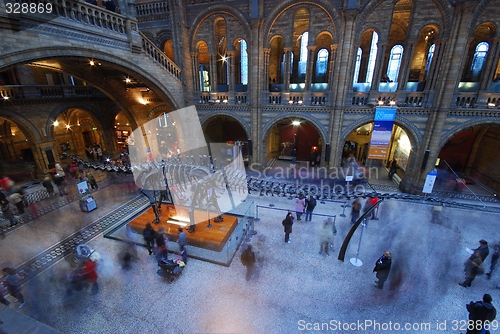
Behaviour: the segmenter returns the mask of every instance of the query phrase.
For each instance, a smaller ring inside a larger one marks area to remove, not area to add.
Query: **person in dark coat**
[[[290,235],[292,232],[292,227],[294,218],[292,213],[290,211],[282,222],[283,227],[284,225],[285,239],[285,243],[290,243]]]
[[[248,245],[244,252],[241,255],[241,261],[243,265],[247,268],[246,276],[246,280],[249,281],[252,277],[254,273],[254,267],[256,260],[255,253],[253,252],[252,245]]]
[[[179,234],[178,239],[179,251],[185,264],[187,263],[187,248],[186,250],[187,242],[187,237],[182,228],[180,226],[178,229]]]
[[[482,270],[482,263],[480,251],[476,250],[467,260],[464,265],[465,265],[464,272],[465,270],[465,275],[466,277],[463,283],[458,284],[464,287],[470,287],[472,282],[480,271]]]
[[[150,256],[153,252],[154,242],[156,234],[156,232],[152,227],[150,223],[147,223],[143,231],[143,237],[145,241],[147,250],[148,250]]]
[[[166,261],[168,258],[168,253],[166,236],[164,232],[164,228],[162,226],[155,237],[156,247],[156,252],[155,254],[157,258],[157,260],[165,259]]]
[[[469,313],[469,320],[473,321],[474,328],[468,328],[466,333],[469,334],[490,333],[490,332],[488,327],[492,324],[490,323],[495,320],[496,316],[496,308],[492,304],[492,297],[488,294],[484,294],[482,301],[471,302],[466,305],[467,310]],[[485,331],[483,333],[483,327]]]
[[[10,226],[13,226],[17,224],[17,222],[12,211],[10,207],[10,203],[7,198],[3,199],[2,199],[0,203],[1,205],[1,210],[5,219],[9,220],[10,224]]]
[[[45,188],[49,195],[50,196],[52,196],[54,193],[54,188],[51,181],[52,181],[52,179],[48,173],[43,180],[42,184]]]
[[[311,195],[306,201],[305,222],[306,221],[311,221],[312,219],[312,214],[315,207],[316,207],[317,203],[316,199]]]
[[[351,225],[355,224],[357,220],[359,217],[361,209],[361,203],[359,198],[357,198],[353,201],[351,211]]]
[[[474,249],[474,251],[479,251],[481,257],[481,261],[484,262],[486,258],[489,254],[489,250],[488,243],[486,240],[483,239],[479,241],[479,245],[480,244],[478,248]]]
[[[392,180],[394,175],[397,171],[398,168],[397,161],[394,159],[391,163],[388,175],[388,177],[391,181]]]
[[[375,266],[372,272],[376,272],[376,277],[379,281],[376,281],[376,286],[378,289],[382,289],[384,284],[388,277],[390,272],[392,261],[392,255],[389,251],[385,251],[383,255],[376,261]]]

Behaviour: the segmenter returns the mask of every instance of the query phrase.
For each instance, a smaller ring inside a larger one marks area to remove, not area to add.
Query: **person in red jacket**
[[[96,270],[96,266],[95,263],[88,258],[85,258],[82,263],[82,267],[79,274],[80,278],[88,285],[92,287],[91,288],[92,294],[96,294],[98,291],[98,285],[97,281],[98,277]]]

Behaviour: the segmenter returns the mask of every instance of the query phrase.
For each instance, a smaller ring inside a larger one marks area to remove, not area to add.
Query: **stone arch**
[[[216,117],[219,116],[225,116],[230,117],[234,119],[241,125],[244,130],[246,134],[248,139],[251,139],[251,130],[249,124],[240,116],[234,113],[222,111],[219,111],[208,114],[207,114],[200,118],[200,121],[202,129],[208,124],[211,119]]]
[[[281,114],[269,120],[263,125],[262,130],[262,141],[265,141],[273,127],[282,120],[295,118],[298,119],[302,119],[308,121],[319,133],[323,143],[329,143],[326,130],[319,122],[316,118],[307,114],[297,114],[281,113]]]
[[[422,147],[421,145],[423,141],[423,136],[413,123],[409,121],[405,118],[400,115],[396,115],[395,119],[394,124],[402,128],[408,135],[411,141],[412,147]],[[354,130],[363,125],[374,121],[373,114],[371,114],[360,118],[344,129],[341,133],[340,137],[339,144],[335,153],[336,156],[341,156],[342,154],[343,144]],[[411,160],[414,161],[414,159]]]
[[[440,12],[444,22],[443,30],[443,37],[447,32],[445,27],[451,27],[451,21],[453,17],[453,9],[447,0],[432,0]],[[379,0],[377,1],[367,1],[364,6],[359,9],[360,14],[357,20],[359,22],[366,22],[369,15],[371,15],[375,8],[387,0]],[[356,37],[366,30],[362,25],[361,26],[356,34]],[[395,0],[394,3],[398,2]],[[413,10],[415,11],[415,6]]]
[[[15,53],[0,55],[0,69],[5,69],[22,64],[41,60],[63,58],[70,57],[70,58],[91,59],[107,62],[123,72],[128,73],[139,79],[154,90],[164,95],[164,96],[172,106],[172,109],[179,109],[178,101],[165,85],[160,78],[154,76],[148,71],[146,66],[135,63],[133,59],[118,56],[111,53],[93,49],[58,46],[59,47],[43,47],[23,50]],[[106,91],[105,82],[96,83],[86,80],[91,84],[102,91],[119,106],[124,111],[128,108]],[[135,118],[131,118],[134,127],[138,127]],[[12,63],[12,59],[17,60]]]
[[[55,138],[53,122],[58,118],[60,114],[67,110],[72,109],[79,109],[83,110],[88,113],[96,124],[98,124],[102,135],[102,132],[104,128],[103,120],[100,116],[98,111],[91,106],[87,104],[81,103],[66,103],[60,105],[53,110],[49,115],[46,121],[45,130],[46,135],[47,139],[53,139]]]
[[[0,108],[0,116],[13,122],[20,128],[23,133],[33,144],[42,142],[44,140],[41,132],[36,126],[23,116],[15,112],[2,108]]]
[[[497,30],[498,27],[493,23],[491,21],[492,18],[483,22],[475,24],[474,23],[479,21],[484,14],[485,14],[484,11],[486,8],[493,0],[484,0],[479,3],[479,4],[474,10],[472,17],[471,22],[473,22],[470,27],[469,35],[473,34],[476,28],[480,25],[487,22],[492,24],[495,28],[496,30],[495,37],[497,37],[498,29]]]
[[[475,119],[471,119],[465,122],[462,122],[447,131],[441,136],[440,141],[438,147],[436,151],[440,152],[446,143],[452,138],[459,133],[469,128],[477,126],[496,126],[500,127],[500,117],[482,117]]]
[[[167,105],[163,104],[153,108],[148,112],[147,117],[147,121],[149,121],[156,117],[160,114],[163,113],[167,113],[171,111],[168,107]]]
[[[329,17],[334,31],[340,31],[340,27],[338,25],[343,21],[339,9],[331,1],[319,0],[313,2],[315,3],[309,2],[306,3],[302,2],[298,2],[294,0],[286,0],[281,2],[268,14],[266,19],[263,25],[262,31],[267,37],[264,43],[264,48],[269,48],[271,39],[269,35],[271,28],[275,22],[278,17],[285,11],[292,7],[297,6],[304,6],[305,4],[312,5],[316,6],[322,9]]]
[[[250,41],[251,31],[251,27],[245,16],[239,11],[235,8],[227,5],[218,4],[218,5],[209,6],[208,8],[200,12],[191,24],[191,27],[189,31],[190,41],[190,50],[196,50],[196,45],[197,41],[192,37],[196,36],[198,29],[202,22],[212,15],[221,14],[225,14],[229,15],[233,17],[242,25],[245,30],[245,39]]]

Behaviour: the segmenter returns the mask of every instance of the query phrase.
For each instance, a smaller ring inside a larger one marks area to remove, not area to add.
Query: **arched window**
[[[307,61],[308,53],[308,32],[304,32],[301,36],[301,39],[300,44],[301,44],[300,48],[299,69],[298,67],[299,75],[301,76],[306,74]]]
[[[356,59],[355,68],[354,74],[353,83],[354,84],[358,82],[359,73],[361,64],[362,50],[359,46],[358,48]]]
[[[426,77],[427,77],[433,57],[435,48],[435,44],[432,44],[429,48],[427,57],[425,69],[424,76],[424,81]]]
[[[245,40],[240,40],[240,54],[241,74],[241,83],[244,85],[248,85],[248,61],[247,44]]]
[[[375,65],[377,54],[378,48],[377,44],[378,42],[378,35],[374,30],[372,37],[372,38],[369,57],[368,64],[367,74],[367,78],[366,82],[370,83],[372,82]]]
[[[319,78],[319,76],[323,76],[325,75],[327,71],[328,59],[328,53],[327,49],[323,48],[318,51],[316,63],[316,74]]]
[[[395,82],[399,81],[398,80],[398,76],[403,52],[403,46],[401,45],[396,45],[391,49],[390,56],[388,66],[387,75],[389,79]]]
[[[489,44],[486,42],[480,42],[476,47],[476,48],[471,65],[470,70],[472,77],[472,81],[478,81],[485,62],[486,58],[489,48]]]

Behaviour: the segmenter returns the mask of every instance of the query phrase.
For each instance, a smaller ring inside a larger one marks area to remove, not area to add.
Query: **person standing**
[[[372,272],[376,272],[376,277],[379,281],[376,281],[376,286],[378,289],[382,289],[384,284],[387,279],[389,275],[392,263],[392,255],[389,251],[385,251],[381,257],[376,261],[375,266]]]
[[[322,228],[320,230],[320,250],[319,254],[321,255],[324,254],[329,255],[329,251],[330,245],[333,239],[334,234],[332,229],[329,225],[328,221],[325,221]]]
[[[468,318],[473,328],[468,328],[466,333],[471,334],[490,333],[489,328],[496,317],[496,309],[492,303],[492,297],[488,294],[484,294],[482,301],[471,302],[465,306],[469,314]]]
[[[186,250],[187,242],[187,236],[183,231],[183,230],[180,226],[178,229],[179,234],[178,239],[179,251],[185,264],[187,263],[187,248]]]
[[[460,286],[465,287],[470,287],[473,280],[474,280],[478,273],[480,273],[482,269],[482,263],[481,256],[480,252],[476,250],[467,260],[464,265],[465,265],[464,272],[465,270],[465,279],[463,283],[459,283]]]
[[[17,209],[19,215],[24,214],[25,210],[24,202],[23,199],[23,195],[18,191],[16,192],[15,192],[9,196],[9,201],[15,205]]]
[[[246,280],[248,281],[252,278],[254,271],[254,266],[256,261],[255,254],[252,249],[252,245],[248,245],[244,252],[241,255],[241,261],[243,265],[247,268],[246,276]]]
[[[149,255],[153,253],[154,244],[156,233],[156,232],[153,228],[150,223],[147,223],[143,231],[143,238],[144,238]]]
[[[51,181],[52,179],[50,175],[51,174],[47,174],[44,179],[43,178],[42,184],[46,190],[50,197],[51,196],[54,194],[54,188]]]
[[[317,202],[314,196],[310,195],[308,200],[306,200],[306,210],[305,221],[309,221],[309,223],[312,219],[312,215],[313,211],[317,204]]]
[[[21,280],[20,276],[19,276],[14,268],[13,268],[8,267],[3,269],[3,272],[5,276],[4,281],[9,293],[14,297],[16,298],[16,300],[21,304],[17,307],[19,308],[23,308],[25,302],[24,297],[20,290]]]
[[[351,211],[351,225],[355,224],[357,220],[359,217],[361,209],[361,203],[359,198],[357,198],[353,201]]]
[[[478,248],[474,249],[474,251],[478,251],[480,253],[481,261],[484,262],[486,258],[489,254],[489,250],[488,243],[486,240],[483,239],[479,241],[479,245],[480,244]]]
[[[398,167],[396,159],[393,159],[391,163],[388,175],[388,179],[391,180],[392,180],[394,175],[397,171]]]
[[[304,209],[306,204],[305,197],[301,194],[296,198],[295,203],[295,209],[298,222],[299,221],[301,220],[301,217],[304,212]]]
[[[293,223],[294,218],[292,213],[290,211],[282,222],[282,224],[284,227],[285,239],[285,243],[290,243],[290,235],[292,232],[292,228],[294,221]]]
[[[56,161],[55,167],[56,173],[56,178],[55,176],[54,182],[56,185],[58,189],[60,196],[67,195],[66,189],[65,174],[64,170],[61,165],[59,161]]]
[[[93,191],[94,190],[98,190],[98,185],[96,180],[93,174],[93,173],[89,172],[91,171],[89,170],[88,169],[85,175],[87,179],[87,181],[90,185]]]
[[[486,275],[488,279],[491,279],[491,275],[496,266],[498,259],[500,255],[500,243],[495,243],[493,247],[493,253],[491,259],[490,270]]]
[[[10,207],[10,203],[7,198],[5,198],[1,200],[1,210],[5,219],[9,220],[10,224],[10,226],[13,226],[18,223],[17,222],[14,217],[14,215]]]
[[[162,227],[161,227],[155,237],[156,247],[156,253],[155,253],[157,260],[165,259],[166,261],[168,258],[168,253],[167,244],[168,240],[166,240],[166,236],[164,232],[164,228]]]

